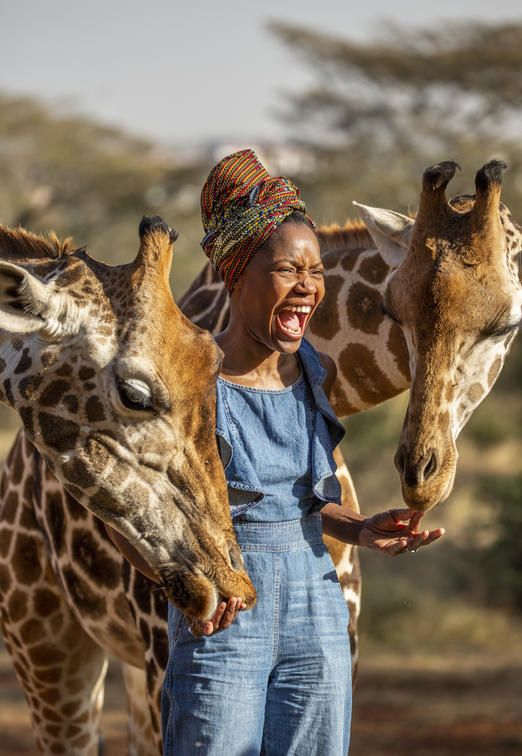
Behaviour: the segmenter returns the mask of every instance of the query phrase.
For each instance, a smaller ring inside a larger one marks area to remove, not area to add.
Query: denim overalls
[[[325,374],[316,351],[304,339],[298,352],[302,371],[296,383],[282,390],[259,390],[218,379],[216,431],[227,480],[234,527],[247,570],[258,594],[254,609],[240,613],[231,627],[210,637],[194,638],[181,612],[169,604],[169,660],[164,681],[162,707],[164,756],[222,755],[233,756],[345,756],[348,751],[351,713],[351,680],[348,612],[331,559],[323,543],[320,510],[326,501],[341,502],[332,451],[344,434],[321,388]]]

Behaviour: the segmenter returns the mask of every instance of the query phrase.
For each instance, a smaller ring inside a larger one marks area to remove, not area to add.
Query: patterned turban
[[[203,225],[205,233],[201,246],[215,268],[219,271],[228,290],[232,291],[238,279],[255,252],[269,237],[288,215],[297,209],[305,214],[305,205],[299,196],[299,191],[290,180],[283,177],[270,177],[253,150],[247,149],[235,153],[221,160],[211,171],[201,192],[201,208]]]

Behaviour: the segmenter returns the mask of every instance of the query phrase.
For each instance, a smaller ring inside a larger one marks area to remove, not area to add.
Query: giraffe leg
[[[128,756],[158,756],[161,752],[161,745],[158,751],[157,734],[153,730],[145,670],[123,663],[122,668],[127,698],[128,724]]]
[[[30,710],[33,728],[40,753],[73,756],[98,756],[99,724],[104,692],[104,680],[107,664],[106,654],[84,631],[67,604],[50,565],[43,535],[36,520],[29,496],[23,496],[21,478],[14,465],[11,480],[3,478],[0,507],[0,615],[2,632],[18,678],[23,688]]]
[[[352,661],[352,679],[354,686],[357,675],[359,650],[358,629],[358,621],[361,603],[361,576],[359,559],[357,547],[345,544],[325,535],[324,540],[333,561],[343,593],[349,609],[350,618],[348,631],[350,637]],[[355,488],[350,474],[340,450],[336,449],[334,453],[334,457],[338,467],[336,474],[340,481],[342,490],[342,505],[356,511],[360,511]]]
[[[104,694],[104,680],[107,667],[107,655],[83,630],[65,603],[57,585],[49,581],[42,581],[29,592],[14,590],[2,610],[2,630],[6,647],[11,655],[17,676],[23,688],[30,710],[33,728],[39,750],[42,754],[66,754],[70,756],[97,756],[99,745],[99,727]],[[38,617],[31,613],[31,605],[39,608]],[[22,605],[28,610],[22,613]]]

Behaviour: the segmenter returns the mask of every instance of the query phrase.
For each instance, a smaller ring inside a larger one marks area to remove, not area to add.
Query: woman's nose
[[[303,272],[300,279],[296,285],[296,289],[308,292],[312,292],[316,291],[317,287],[316,281],[312,277],[309,272]]]

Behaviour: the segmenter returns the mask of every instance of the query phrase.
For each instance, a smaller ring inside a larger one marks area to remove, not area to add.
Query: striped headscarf
[[[202,190],[201,197],[202,220],[205,233],[201,246],[213,265],[220,273],[229,292],[233,290],[238,279],[255,252],[269,237],[288,215],[297,209],[305,214],[305,205],[299,196],[299,191],[290,180],[283,177],[270,177],[252,149],[246,149],[225,157],[212,169]]]

